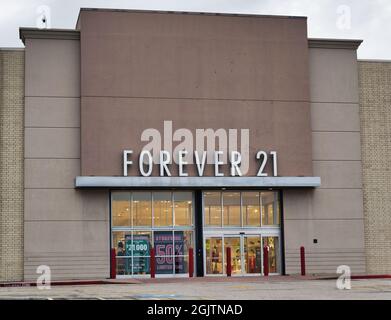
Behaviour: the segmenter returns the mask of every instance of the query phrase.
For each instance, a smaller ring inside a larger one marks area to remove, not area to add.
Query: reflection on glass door
[[[262,260],[262,254],[260,236],[244,236],[244,243],[245,265],[245,273],[252,274],[256,273],[260,274],[261,272]]]
[[[228,237],[224,237],[224,246],[225,248],[230,247],[231,249],[231,270],[233,275],[237,274],[241,274],[242,272],[243,252],[241,242],[241,237],[234,236],[230,236]],[[225,273],[227,269],[227,264],[225,260]]]
[[[262,238],[263,242],[263,247],[268,245],[269,251],[269,272],[272,273],[279,273],[279,242],[279,238],[277,237],[270,236],[268,237],[264,237]]]
[[[205,244],[206,260],[206,274],[222,274],[223,272],[223,254],[222,241],[222,237],[209,237],[211,238],[206,238]]]

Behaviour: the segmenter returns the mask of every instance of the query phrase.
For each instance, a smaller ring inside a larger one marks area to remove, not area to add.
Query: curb
[[[350,279],[355,280],[376,279],[391,279],[391,275],[385,274],[387,275],[352,275],[350,278]],[[331,277],[317,278],[314,280],[337,280],[338,278],[338,276],[335,276]]]
[[[93,285],[114,284],[136,284],[140,282],[136,281],[130,281],[96,280],[82,280],[78,281],[76,280],[74,281],[55,281],[51,282],[50,286],[69,286],[74,285],[72,286],[87,285]],[[0,288],[3,287],[36,287],[38,283],[34,282],[7,282],[5,283],[0,283]]]
[[[93,285],[116,284],[126,284],[157,283],[176,283],[174,282],[181,283],[177,280],[190,280],[186,278],[171,279],[169,278],[159,278],[157,279],[133,279],[121,280],[117,279],[97,280],[85,280],[55,281],[51,282],[51,286],[68,286]],[[0,288],[5,287],[36,287],[38,283],[34,282],[0,282]],[[283,279],[289,281],[306,280],[334,280],[338,279],[338,276],[327,276],[323,277],[309,276],[304,277],[291,277]],[[377,279],[391,279],[391,274],[386,274],[384,275],[352,275],[350,279],[354,280]],[[215,282],[225,282],[233,279],[217,279],[212,279],[217,281]],[[199,280],[201,282],[206,279],[189,278],[195,281]],[[280,281],[282,278],[276,278],[272,280]],[[239,283],[241,279],[238,276],[238,281]],[[261,279],[267,281],[271,279]]]
[[[391,278],[391,275],[385,274],[387,275],[361,275],[351,276],[351,279],[384,279]]]

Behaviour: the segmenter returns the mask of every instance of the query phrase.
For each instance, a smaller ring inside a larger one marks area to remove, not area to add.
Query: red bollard
[[[155,278],[155,250],[156,249],[152,248],[150,250],[150,272],[151,278]]]
[[[302,245],[300,248],[300,253],[301,269],[301,275],[304,276],[305,276],[306,272],[305,259],[305,249]]]
[[[189,269],[188,267],[189,273],[189,277],[193,277],[194,269],[194,257],[193,248],[189,248]]]
[[[269,248],[268,246],[264,246],[263,249],[263,262],[264,272],[264,276],[268,276],[269,274],[269,255],[268,257]]]
[[[227,276],[230,277],[232,273],[231,256],[231,249],[232,248],[228,247],[226,249],[226,253],[227,269]]]
[[[110,279],[115,279],[116,277],[116,252],[114,248],[111,248],[110,253]]]

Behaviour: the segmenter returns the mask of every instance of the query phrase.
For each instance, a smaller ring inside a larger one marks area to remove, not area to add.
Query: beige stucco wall
[[[37,279],[36,268],[40,265],[49,265],[53,279],[72,279],[105,278],[109,276],[109,193],[104,190],[89,190],[83,191],[74,189],[74,178],[80,174],[80,45],[79,40],[51,39],[26,39],[26,70],[25,79],[26,83],[25,128],[25,177],[24,186],[25,190],[24,243],[24,275],[26,280]]]
[[[335,273],[338,266],[344,264],[350,266],[353,273],[365,273],[364,235],[361,161],[357,63],[356,53],[355,49],[309,48],[311,118],[313,147],[313,170],[315,176],[320,176],[322,180],[321,187],[313,190],[284,190],[284,209],[286,270],[287,274],[300,272],[299,247],[304,246],[306,250],[306,264],[308,273]],[[319,243],[313,243],[314,238]]]
[[[391,61],[359,61],[360,108],[362,152],[363,166],[363,182],[365,225],[365,248],[367,259],[367,272],[377,274],[391,274],[391,172],[390,168],[391,150]]]
[[[11,281],[22,280],[23,276],[23,133],[24,79],[24,50],[1,49],[0,52],[0,281]]]

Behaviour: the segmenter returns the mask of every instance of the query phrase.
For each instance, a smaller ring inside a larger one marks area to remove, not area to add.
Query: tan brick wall
[[[377,62],[359,61],[360,108],[363,176],[364,209],[365,221],[365,242],[367,262],[367,272],[375,274],[391,273],[391,62]]]
[[[0,281],[14,281],[23,279],[23,202],[24,195],[23,190],[23,134],[24,111],[24,51],[20,50],[0,50]]]

